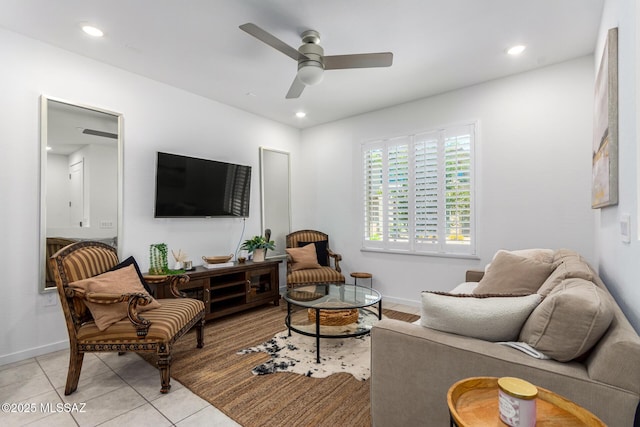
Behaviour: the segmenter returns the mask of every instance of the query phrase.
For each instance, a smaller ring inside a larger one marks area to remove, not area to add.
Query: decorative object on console
[[[179,249],[177,255],[176,252],[172,250],[172,254],[174,258],[175,262],[175,266],[174,268],[178,270],[183,268],[184,264],[184,263],[187,259],[188,255],[185,253],[183,253],[181,249]]]
[[[260,262],[264,261],[267,248],[268,249],[275,250],[275,245],[274,241],[268,239],[264,236],[254,236],[253,238],[245,240],[240,249],[246,250],[253,254],[252,260],[255,262]]]
[[[226,263],[230,261],[233,256],[233,254],[229,254],[231,255],[217,256],[208,256],[210,257],[203,256],[202,258],[205,263],[210,264],[217,264]]]
[[[234,262],[227,262],[209,263],[205,263],[207,262],[203,263],[203,267],[210,269],[219,268],[230,267],[234,266]]]
[[[167,274],[168,270],[167,245],[163,243],[150,245],[149,252],[150,261],[149,274],[154,275],[158,275]]]

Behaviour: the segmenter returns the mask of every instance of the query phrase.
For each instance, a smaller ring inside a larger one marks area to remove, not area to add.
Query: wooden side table
[[[360,279],[369,279],[370,281],[370,286],[372,289],[372,275],[371,273],[363,272],[353,272],[349,275],[354,278],[354,285],[357,285],[357,280]]]
[[[466,427],[475,427],[479,426],[490,427],[502,427],[506,425],[499,419],[497,377],[473,377],[459,381],[451,386],[447,394],[447,400],[450,414],[451,426]],[[607,426],[600,419],[585,409],[563,397],[538,386],[536,426],[540,427],[545,426],[557,426],[568,427],[579,426],[594,427]]]

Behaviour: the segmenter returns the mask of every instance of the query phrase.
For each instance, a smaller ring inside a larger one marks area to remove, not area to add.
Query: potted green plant
[[[267,240],[264,236],[255,236],[252,238],[244,241],[243,246],[242,244],[241,249],[246,250],[251,253],[253,253],[253,262],[259,262],[264,261],[267,248],[268,249],[275,250],[275,245],[274,241]]]

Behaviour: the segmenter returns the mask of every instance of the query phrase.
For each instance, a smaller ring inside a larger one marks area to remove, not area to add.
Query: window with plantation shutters
[[[474,200],[473,157],[476,124],[469,124],[366,143],[362,145],[364,212],[363,249],[406,253],[475,255],[474,219],[473,204]]]

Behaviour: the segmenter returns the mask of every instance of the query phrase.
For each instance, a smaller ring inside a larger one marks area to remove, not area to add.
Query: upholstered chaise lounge
[[[51,257],[50,261],[65,318],[70,342],[70,357],[65,396],[73,393],[77,388],[85,352],[153,352],[157,354],[161,381],[161,393],[168,393],[170,386],[171,349],[174,342],[193,327],[197,328],[197,348],[203,348],[204,306],[202,301],[183,297],[177,289],[179,285],[187,282],[190,278],[185,275],[168,276],[172,293],[176,298],[155,300],[146,292],[142,278],[133,258],[119,264],[116,249],[103,243],[87,241],[75,243],[65,247]]]

